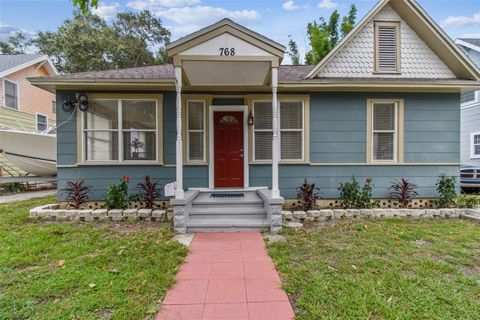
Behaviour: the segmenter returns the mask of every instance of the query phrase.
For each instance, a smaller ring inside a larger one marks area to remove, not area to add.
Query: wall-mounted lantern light
[[[254,118],[252,112],[250,111],[248,115],[248,125],[254,125]]]

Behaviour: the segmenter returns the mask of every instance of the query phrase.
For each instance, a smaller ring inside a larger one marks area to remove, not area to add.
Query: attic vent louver
[[[399,52],[399,27],[398,23],[377,22],[375,26],[376,26],[376,72],[399,72],[400,70],[399,63],[400,65]]]

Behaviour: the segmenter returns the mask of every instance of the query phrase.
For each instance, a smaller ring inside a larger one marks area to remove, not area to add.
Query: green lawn
[[[386,220],[344,222],[338,225],[316,230],[285,231],[286,241],[269,245],[269,250],[280,272],[286,289],[294,305],[298,319],[479,319],[480,313],[480,225],[460,220],[434,220],[390,219]]]
[[[29,209],[38,205],[55,202],[55,197],[0,205],[0,319],[148,319],[154,317],[159,308],[159,300],[164,297],[169,287],[173,284],[176,271],[186,255],[187,249],[176,242],[170,240],[173,234],[170,227],[165,225],[151,225],[129,224],[111,225],[34,222],[27,219]]]

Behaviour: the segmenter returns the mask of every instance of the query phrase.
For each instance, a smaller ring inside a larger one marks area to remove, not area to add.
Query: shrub
[[[319,190],[319,189],[315,187],[314,183],[312,184],[308,182],[306,178],[305,177],[304,183],[298,188],[298,192],[297,197],[299,199],[303,209],[306,210],[311,210],[315,205],[317,199],[319,199],[319,195],[314,191]]]
[[[113,183],[108,186],[107,190],[106,207],[109,209],[126,209],[128,205],[128,184],[130,179],[129,176],[121,177],[120,183],[118,184]]]
[[[473,195],[468,195],[464,194],[458,197],[456,202],[458,207],[461,208],[473,208],[480,204],[480,201],[478,197]]]
[[[154,207],[154,202],[160,198],[161,196],[160,185],[158,180],[152,180],[147,174],[144,181],[137,184],[138,189],[140,189],[139,199],[144,200],[146,204],[146,208],[151,209]]]
[[[442,208],[447,208],[453,206],[455,203],[455,199],[457,195],[456,192],[456,181],[455,177],[451,176],[449,177],[444,174],[442,174],[439,178],[436,184],[437,188],[436,189],[439,195],[439,199],[437,201],[437,207]]]
[[[354,208],[358,209],[367,208],[371,208],[377,203],[372,203],[372,191],[373,187],[371,179],[369,178],[366,179],[364,184],[361,188],[357,180],[353,176],[351,182],[340,183],[338,189],[340,192],[340,204],[342,208]]]
[[[64,190],[69,207],[70,206],[76,209],[79,209],[85,204],[89,201],[88,193],[90,192],[91,187],[87,185],[85,181],[83,180],[68,181],[65,189]]]
[[[418,196],[418,193],[416,192],[417,186],[406,179],[401,178],[401,181],[396,181],[392,182],[392,186],[388,189],[394,189],[391,193],[392,198],[396,199],[399,203],[400,207],[407,208],[410,201],[414,198]]]

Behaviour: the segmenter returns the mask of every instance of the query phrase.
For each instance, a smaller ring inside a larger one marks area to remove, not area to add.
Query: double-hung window
[[[153,161],[157,160],[158,131],[157,128],[157,100],[153,99],[95,99],[91,101],[88,111],[83,112],[84,156],[84,161],[116,161],[120,162],[127,161],[133,162],[138,161]]]
[[[196,162],[203,163],[205,159],[205,102],[206,101],[201,100],[197,101],[187,101],[187,137],[188,141],[187,156],[188,161],[193,163]]]
[[[38,113],[36,113],[36,128],[37,132],[42,132],[48,129],[48,117],[45,115]]]
[[[480,158],[480,132],[476,132],[471,134],[471,145],[470,150],[471,158]]]
[[[374,101],[370,103],[369,113],[371,128],[370,136],[371,146],[371,150],[369,150],[371,158],[371,162],[397,162],[399,158],[398,153],[399,148],[398,144],[399,126],[399,117],[400,101]]]
[[[18,110],[18,85],[15,83],[11,81],[4,79],[4,106],[11,109]]]
[[[288,100],[279,102],[279,109],[278,120],[280,134],[279,138],[280,142],[280,159],[286,161],[304,161],[304,100]],[[272,140],[273,136],[272,121],[272,101],[254,101],[253,107],[254,111],[254,160],[259,161],[272,160]]]

